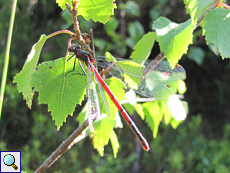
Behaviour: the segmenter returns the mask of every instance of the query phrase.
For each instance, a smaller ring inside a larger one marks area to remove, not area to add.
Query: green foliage
[[[74,62],[74,58],[68,61],[67,58],[62,58],[52,61],[43,63],[37,67],[35,72],[35,65],[37,64],[40,53],[45,41],[48,37],[42,36],[40,40],[34,45],[22,71],[16,75],[14,82],[18,84],[18,86],[24,88],[24,90],[20,90],[26,99],[29,107],[31,107],[31,101],[35,90],[40,93],[38,99],[40,104],[48,104],[48,112],[50,110],[54,121],[58,131],[65,121],[68,115],[72,115],[75,109],[76,104],[81,104],[87,87],[87,83],[84,76],[69,74],[67,73],[72,70]],[[137,57],[142,57],[142,63],[131,62],[117,62],[116,65],[124,70],[124,81],[129,84],[130,87],[134,89],[138,89],[138,86],[141,82],[141,78],[134,77],[129,73],[128,69],[135,68],[138,76],[142,76],[142,71],[145,67],[141,65],[147,59],[153,46],[156,35],[153,31],[147,34],[139,41],[144,32],[140,23],[136,21],[129,24],[128,31],[133,45],[136,45],[131,57],[136,61]],[[104,146],[108,144],[108,140],[112,137],[113,144],[114,156],[116,156],[118,147],[113,130],[116,126],[110,123],[102,123],[106,120],[102,119],[100,122],[100,130],[104,128],[108,128],[109,124],[111,129],[107,135],[103,136],[95,130],[94,135],[94,146],[99,152],[102,156],[104,151]],[[122,84],[118,87],[119,82],[107,82],[111,89],[118,98],[120,100],[124,99],[124,85]],[[117,111],[115,106],[105,93],[110,106],[111,118],[114,119]],[[154,125],[154,137],[156,137],[158,126],[162,119],[156,123],[157,122],[152,121],[158,125]],[[82,122],[87,114],[86,109],[81,115],[79,121]],[[167,97],[174,92],[168,92],[166,88],[163,87],[162,93],[167,93]],[[77,65],[76,70],[77,73],[81,73],[81,68]],[[106,108],[102,106],[101,110],[102,113],[106,113]],[[116,30],[117,24],[109,26]],[[164,115],[168,123],[170,118],[166,118],[167,113]],[[151,119],[148,118],[146,120],[148,124]],[[103,100],[100,98],[101,105],[103,105]],[[151,116],[149,113],[145,117]],[[92,13],[88,14],[93,17]],[[28,79],[25,83],[24,79]],[[115,125],[119,123],[115,121]],[[157,88],[158,92],[161,89]],[[162,88],[160,84],[158,87]],[[145,108],[152,108],[150,106]],[[163,109],[164,106],[160,105]],[[79,13],[81,8],[79,7]]]
[[[156,137],[158,130],[159,125],[163,118],[163,114],[162,114],[160,106],[159,107],[158,102],[152,102],[154,103],[148,102],[150,103],[144,103],[143,106],[143,110],[146,117],[146,119],[148,126],[152,129],[153,133],[153,137],[156,138]],[[152,116],[153,115],[155,116]]]
[[[226,124],[223,128],[223,136],[216,139],[207,131],[207,136],[203,134],[205,124],[202,120],[201,116],[194,116],[190,122],[183,123],[178,129],[174,130],[169,126],[161,125],[161,132],[156,139],[152,141],[151,146],[154,150],[151,152],[143,153],[143,158],[140,163],[143,171],[148,172],[154,171],[160,169],[165,172],[192,172],[196,173],[205,172],[230,172],[230,155],[228,151],[229,150],[230,126]],[[106,150],[106,156],[101,157],[94,151],[87,142],[79,142],[78,145],[72,147],[71,150],[65,153],[65,157],[61,157],[47,172],[62,172],[60,171],[70,172],[74,170],[79,170],[80,173],[88,170],[100,172],[111,171],[118,171],[127,172],[130,168],[136,159],[135,153],[123,151],[118,153],[118,157],[114,159],[110,151]],[[66,138],[73,129],[69,126],[65,126],[57,133],[53,128],[53,124],[48,116],[45,116],[41,114],[33,114],[33,118],[36,122],[31,130],[32,134],[26,145],[21,149],[22,153],[22,165],[23,170],[29,173],[32,172],[36,169],[38,164],[41,164],[56,147],[56,144],[60,142]],[[10,150],[5,142],[1,141],[0,144],[0,150],[5,151]],[[73,117],[67,122],[71,125],[74,125]],[[91,151],[89,156],[86,151]],[[128,147],[124,144],[122,144],[124,148]],[[38,140],[37,136],[42,136]],[[47,141],[49,141],[49,145],[47,145]],[[43,124],[47,127],[45,129]]]
[[[139,59],[143,59],[143,62],[147,60],[150,54],[156,38],[156,36],[155,32],[150,32],[146,34],[141,38],[133,49],[134,50],[131,55],[130,58],[134,60],[136,59],[141,60]]]
[[[81,104],[82,101],[86,92],[87,83],[86,76],[80,75],[75,75],[67,72],[72,71],[74,60],[74,58],[68,61],[66,58],[60,58],[56,60],[43,63],[37,67],[35,72],[32,76],[32,79],[30,84],[34,91],[38,91],[39,95],[38,99],[40,104],[48,104],[48,111],[51,111],[52,116],[55,121],[55,125],[56,125],[58,130],[59,130],[68,115],[72,115],[75,109],[76,104]],[[78,65],[75,72],[82,73],[82,68]]]
[[[229,39],[228,37],[230,34],[229,25],[230,21],[229,14],[229,10],[227,9],[220,8],[216,8],[207,13],[207,14],[202,25],[203,25],[203,34],[205,34],[207,43],[208,44],[212,43],[218,48],[219,52],[223,59],[225,58],[229,58],[230,56],[230,48],[228,43]]]
[[[187,20],[186,22],[179,24],[172,22],[168,19],[163,17],[160,17],[155,21],[153,25],[153,29],[155,29],[157,34],[157,41],[159,42],[161,51],[163,51],[170,62],[177,62],[181,58],[183,54],[187,52],[188,46],[188,45],[192,43],[192,38],[193,26],[191,22],[191,20]]]
[[[100,22],[104,24],[108,21],[110,20],[112,14],[113,16],[114,12],[114,8],[116,8],[116,6],[113,2],[115,1],[113,0],[87,0],[85,1],[79,1],[78,11],[78,15],[79,15],[83,16],[86,20],[90,20],[91,19],[95,22]],[[56,0],[56,1],[60,7],[64,10],[66,9],[66,5],[65,4],[67,3],[72,6],[72,0]]]
[[[128,28],[128,32],[130,36],[130,37],[126,39],[127,45],[131,48],[133,48],[136,44],[141,38],[143,36],[144,32],[143,26],[141,25],[139,21],[135,21],[129,24],[127,30]]]
[[[184,0],[185,6],[187,13],[189,13],[191,17],[192,21],[192,24],[195,25],[198,19],[201,15],[208,7],[212,2],[214,0],[201,0],[203,1],[195,0]]]
[[[205,57],[204,58],[205,54],[204,51],[199,47],[191,47],[188,52],[188,54],[187,54],[189,59],[194,60],[198,65],[202,65]]]
[[[116,135],[114,135],[114,133],[113,128],[116,127],[116,122],[107,117],[98,122],[94,123],[95,130],[94,133],[95,137],[94,135],[93,141],[95,149],[97,149],[100,155],[103,156],[104,154],[104,146],[108,144],[110,138],[112,138],[111,140],[115,142]],[[120,145],[115,144],[113,149],[115,150],[113,151],[118,151],[117,148]],[[114,156],[118,155],[116,154],[118,153],[114,153]]]
[[[32,77],[31,77],[35,70],[35,66],[36,67],[40,56],[41,50],[46,40],[47,39],[45,35],[42,35],[39,40],[32,48],[29,54],[21,72],[16,75],[14,79],[14,83],[17,83],[19,92],[22,92],[23,96],[23,97],[26,101],[28,106],[31,107],[32,103],[32,98],[34,94],[34,93],[30,84]]]
[[[116,6],[113,2],[115,1],[113,0],[95,0],[91,1],[79,1],[79,8],[78,15],[82,15],[86,20],[90,20],[91,19],[95,22],[100,22],[104,24],[108,21],[110,20],[112,14],[113,16],[114,12],[114,8],[116,8]]]
[[[120,7],[125,9],[126,13],[126,14],[134,16],[138,16],[136,17],[140,16],[140,10],[139,6],[136,2],[132,1],[127,1],[127,3],[123,5],[126,7],[122,7],[123,4],[118,7]]]
[[[67,2],[70,6],[70,3],[72,6],[72,0],[56,0],[56,4],[57,2],[59,7],[60,6],[62,9],[63,10],[67,9],[66,8],[66,4]]]
[[[209,133],[209,137],[204,136],[202,133],[202,128],[204,124],[202,120],[200,115],[192,118],[191,122],[183,124],[178,129],[174,131],[168,126],[163,127],[164,131],[162,135],[157,138],[153,141],[152,146],[154,150],[155,159],[151,159],[151,156],[148,156],[150,162],[145,164],[147,165],[153,163],[155,163],[153,167],[147,169],[152,170],[156,170],[161,168],[163,172],[167,173],[174,172],[192,172],[196,173],[203,172],[230,172],[230,163],[229,154],[228,150],[230,133],[229,132],[229,125],[224,126],[224,135],[222,138],[214,139]]]

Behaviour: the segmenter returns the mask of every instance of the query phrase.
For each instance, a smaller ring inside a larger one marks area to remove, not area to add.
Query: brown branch
[[[71,15],[73,22],[74,26],[74,30],[75,30],[77,37],[76,35],[76,39],[80,41],[80,40],[84,40],[83,39],[81,35],[81,32],[79,28],[79,23],[77,19],[78,10],[76,9],[78,9],[77,6],[78,6],[76,2],[74,0],[73,3],[73,10],[71,7],[67,2],[66,5],[66,6],[68,10]]]
[[[82,132],[88,125],[88,120],[87,120],[82,124],[60,145],[47,159],[35,172],[36,173],[41,173],[43,172],[51,166],[61,155],[71,148],[73,144],[78,143],[75,140]],[[83,139],[82,137],[81,139]]]
[[[89,43],[87,42],[86,41],[82,36],[82,34],[80,30],[79,23],[77,19],[78,9],[79,1],[77,0],[73,0],[72,2],[73,10],[71,7],[67,2],[66,5],[66,6],[72,18],[75,32],[76,32],[76,37],[73,38],[76,39],[81,45],[83,50],[93,55],[93,52],[91,48],[90,47]]]

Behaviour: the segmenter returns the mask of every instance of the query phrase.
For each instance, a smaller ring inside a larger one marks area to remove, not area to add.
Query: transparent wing
[[[105,107],[109,117],[110,117],[110,113],[108,103],[104,94],[103,91],[102,87],[99,82],[94,71],[93,72],[98,85],[99,90],[103,100],[104,104],[103,104]],[[91,62],[90,65],[92,65]]]
[[[154,97],[157,99],[166,100],[170,95],[174,94],[173,88],[169,85],[172,81],[176,81],[180,79],[185,79],[186,75],[185,69],[181,65],[174,63],[170,63],[166,61],[156,61],[152,60],[144,62],[143,64],[143,60],[134,60],[114,59],[109,59],[104,57],[100,57],[96,59],[96,61],[98,66],[106,69],[107,73],[111,75],[122,79],[126,83],[128,87],[134,89],[137,93],[142,95],[146,97]]]
[[[90,67],[88,67],[87,75],[88,89],[88,122],[90,130],[92,133],[94,130],[93,123],[96,118],[100,115],[100,108],[98,96],[96,89],[95,83],[94,83],[90,69]]]

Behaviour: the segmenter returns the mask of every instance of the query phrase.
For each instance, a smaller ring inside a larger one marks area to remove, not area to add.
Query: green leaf
[[[72,5],[72,0],[56,0],[56,3],[58,3],[58,7],[59,6],[63,9],[61,10],[65,10],[66,9],[66,5],[64,4],[69,3],[67,4]]]
[[[113,55],[108,52],[106,52],[105,55],[106,60],[109,62],[116,62],[116,59],[112,56]]]
[[[34,72],[37,65],[41,50],[44,44],[47,39],[46,35],[41,35],[40,39],[39,40],[36,44],[34,44],[27,58],[22,70],[14,77],[14,79],[13,83],[17,83],[18,88],[19,92],[22,92],[23,96],[23,97],[26,101],[27,104],[29,108],[31,108],[33,95],[34,95],[34,91],[32,91],[32,86],[31,88],[30,82],[32,78],[31,76]]]
[[[93,140],[94,148],[98,150],[99,153],[102,157],[104,154],[104,146],[108,144],[109,140],[113,134],[111,134],[115,132],[113,132],[113,128],[117,125],[116,124],[115,120],[111,120],[110,118],[106,117],[99,121],[94,123],[94,127],[95,131],[94,132],[94,136]],[[114,140],[114,139],[115,138],[111,139]]]
[[[184,121],[180,120],[182,121],[176,121],[173,117],[170,121],[170,126],[171,124],[172,128],[176,129],[178,126],[179,125]]]
[[[133,105],[130,104],[130,103],[127,103],[123,104],[123,105],[125,109],[128,113],[130,115],[132,115],[134,113],[134,109]]]
[[[111,144],[113,149],[114,157],[115,159],[117,156],[118,151],[119,147],[119,144],[117,136],[115,132],[113,131],[115,130],[112,130],[110,138]]]
[[[166,101],[161,101],[160,103],[161,107],[160,105],[162,112],[162,113],[164,116],[164,121],[167,126],[173,118],[173,116],[172,116],[168,107]]]
[[[112,19],[108,21],[104,27],[107,34],[109,36],[114,37],[112,36],[116,35],[116,29],[117,29],[119,25],[119,21],[114,17],[112,17]]]
[[[144,29],[142,25],[141,25],[139,21],[133,21],[135,22],[131,22],[128,26],[128,32],[131,38],[128,39],[132,39],[127,42],[128,44],[129,42],[129,45],[131,48],[134,47],[139,40],[144,34]]]
[[[142,104],[137,104],[137,102],[134,106],[135,109],[138,114],[141,118],[143,121],[145,118],[145,114],[144,113]]]
[[[230,30],[229,25],[230,27],[230,14],[229,9],[219,8],[215,8],[217,9],[210,10],[206,15],[204,20],[203,33],[204,35],[205,33],[205,38],[207,42],[207,44],[213,43],[218,49],[223,59],[225,58],[229,58],[230,56],[230,44],[229,40]]]
[[[74,72],[66,74],[73,69],[74,57],[68,61],[64,58],[60,58],[56,60],[43,63],[37,67],[37,69],[32,76],[31,86],[32,86],[34,90],[39,92],[39,104],[48,104],[48,110],[51,111],[52,116],[55,121],[55,126],[56,124],[58,130],[62,125],[68,115],[72,115],[76,105],[81,103],[83,99],[86,92],[87,84],[86,76],[80,75],[75,73],[81,73],[82,75],[82,70],[78,64],[77,64]]]
[[[158,104],[158,102],[148,102],[143,104],[141,105],[143,105],[143,109],[146,117],[146,120],[145,120],[150,128],[151,128],[153,132],[153,136],[155,139],[158,131],[158,129],[159,125],[162,120],[163,116],[163,115],[160,108]]]
[[[192,24],[195,25],[197,21],[200,16],[208,7],[212,2],[214,0],[184,0],[185,6],[186,4],[186,9],[187,13],[189,13],[191,17],[192,21]]]
[[[112,2],[114,2],[114,0],[80,0],[79,2],[78,11],[78,15],[79,15],[83,16],[86,20],[90,20],[91,19],[95,22],[100,22],[104,24],[111,19],[111,15],[114,15],[114,8],[116,8],[116,4]],[[64,4],[68,3],[71,7],[72,5],[72,0],[56,0],[56,4],[57,2],[59,7],[60,6],[64,11],[66,9],[66,5]]]
[[[202,65],[205,57],[205,54],[203,50],[199,47],[191,47],[189,50],[187,55],[189,59],[193,60],[194,61],[199,65]]]
[[[104,24],[109,20],[111,19],[111,15],[114,15],[114,8],[116,8],[116,3],[115,5],[114,0],[80,0],[79,3],[78,11],[78,15],[82,15],[86,20],[90,20],[91,19],[95,22],[100,22]]]
[[[164,52],[167,58],[170,62],[178,62],[182,55],[186,53],[188,48],[188,45],[192,43],[192,38],[193,26],[191,22],[191,20],[187,20],[186,22],[179,24],[172,22],[168,19],[164,17],[160,17],[155,21],[153,25],[153,29],[156,29],[157,37],[157,41],[159,42],[160,48],[161,51]]]
[[[125,10],[128,15],[131,14],[129,15],[138,16],[136,17],[140,16],[140,10],[139,6],[136,2],[132,1],[128,1],[125,5]]]
[[[134,48],[133,48],[134,50],[131,55],[130,58],[134,60],[136,59],[141,60],[139,59],[143,59],[143,63],[147,60],[150,54],[156,38],[156,33],[154,32],[150,32],[146,34],[138,41],[138,42]],[[142,65],[144,64],[139,64]]]

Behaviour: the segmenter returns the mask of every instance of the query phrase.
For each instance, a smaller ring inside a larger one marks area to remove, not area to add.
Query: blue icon
[[[15,159],[13,155],[12,154],[8,154],[4,156],[3,160],[4,164],[8,166],[12,166],[16,171],[18,168],[15,164]]]

